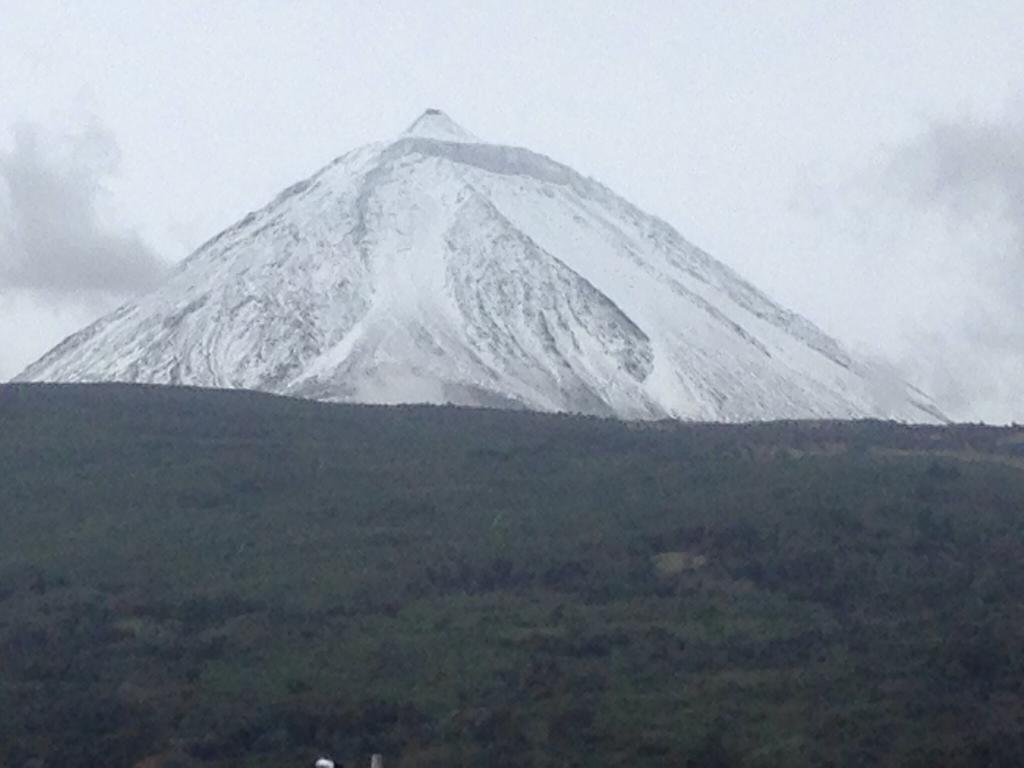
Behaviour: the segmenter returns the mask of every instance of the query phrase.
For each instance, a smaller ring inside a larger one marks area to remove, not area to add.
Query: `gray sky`
[[[67,334],[160,278],[162,271],[210,236],[345,150],[400,133],[426,106],[440,107],[479,137],[534,148],[600,180],[654,214],[861,353],[886,357],[960,419],[1024,422],[1024,260],[1024,56],[1019,55],[1024,3],[1008,2],[678,2],[463,1],[405,2],[61,2],[0,0],[0,379],[8,378]]]

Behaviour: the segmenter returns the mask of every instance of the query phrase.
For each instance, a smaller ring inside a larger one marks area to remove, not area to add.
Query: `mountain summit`
[[[404,132],[403,137],[416,137],[456,142],[479,143],[479,139],[454,122],[449,116],[439,109],[429,108]]]
[[[394,141],[368,145],[344,155],[199,247],[161,286],[65,340],[19,376],[19,380],[143,382],[254,389],[331,401],[452,403],[647,418],[669,417],[727,421],[824,417],[877,417],[929,422],[942,417],[924,395],[856,360],[809,321],[778,306],[728,268],[685,240],[676,230],[575,171],[530,150],[482,142],[437,109],[428,110]]]

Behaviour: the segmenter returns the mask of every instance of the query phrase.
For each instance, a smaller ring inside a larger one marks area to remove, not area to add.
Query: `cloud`
[[[0,383],[17,374],[47,349],[95,319],[96,314],[104,312],[108,307],[99,307],[80,302],[64,301],[59,303],[55,301],[42,302],[27,292],[12,292],[0,292]]]
[[[112,197],[106,186],[115,176],[119,161],[119,149],[111,133],[94,121],[70,137],[57,137],[32,123],[15,126],[11,148],[0,150],[0,381],[6,380],[57,342],[134,295],[154,286],[168,267],[132,229],[113,224],[105,215]]]
[[[29,292],[41,299],[64,301],[73,296],[76,301],[123,298],[154,286],[167,267],[132,230],[117,231],[100,216],[105,193],[104,183],[115,173],[120,158],[117,145],[110,132],[95,123],[74,137],[58,140],[50,139],[37,125],[24,124],[14,127],[12,149],[0,153],[0,292]]]
[[[930,121],[901,143],[882,146],[852,166],[835,165],[812,167],[795,189],[791,211],[804,227],[793,229],[799,252],[812,255],[816,281],[810,284],[819,315],[862,356],[881,355],[896,365],[901,377],[929,393],[949,416],[961,421],[1024,422],[1024,398],[1019,394],[1024,380],[1024,108],[998,119],[979,120],[967,118]]]
[[[972,414],[994,421],[1024,420],[1024,400],[1020,393],[1024,383],[1024,114],[997,121],[962,120],[937,122],[915,139],[891,150],[881,178],[882,187],[903,207],[907,226],[916,233],[920,252],[918,281],[933,287],[933,306],[928,308],[929,325],[916,335],[916,365],[924,372],[934,395],[965,416]]]

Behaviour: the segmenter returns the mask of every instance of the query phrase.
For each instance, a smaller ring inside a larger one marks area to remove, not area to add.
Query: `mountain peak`
[[[605,416],[734,421],[767,419],[874,418],[933,421],[943,418],[921,393],[855,359],[808,321],[778,305],[657,219],[567,167],[522,148],[485,146],[438,109],[429,109],[394,143],[375,143],[346,154],[212,239],[189,257],[161,286],[70,337],[19,376],[20,381],[124,381],[254,389],[330,401],[389,403],[424,402],[579,412]]]
[[[401,136],[406,137],[427,138],[443,141],[454,142],[477,143],[479,139],[456,123],[442,110],[434,108],[428,108]]]

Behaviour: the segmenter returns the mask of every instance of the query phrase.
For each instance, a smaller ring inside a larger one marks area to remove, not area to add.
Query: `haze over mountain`
[[[437,110],[428,110],[396,139],[352,150],[201,246],[161,286],[70,337],[16,378],[25,381],[122,381],[255,389],[328,401],[457,403],[645,418],[665,417],[730,421],[788,418],[893,418],[912,422],[943,419],[928,397],[868,362],[858,361],[805,318],[786,310],[661,221],[564,165],[526,149],[487,144]]]

